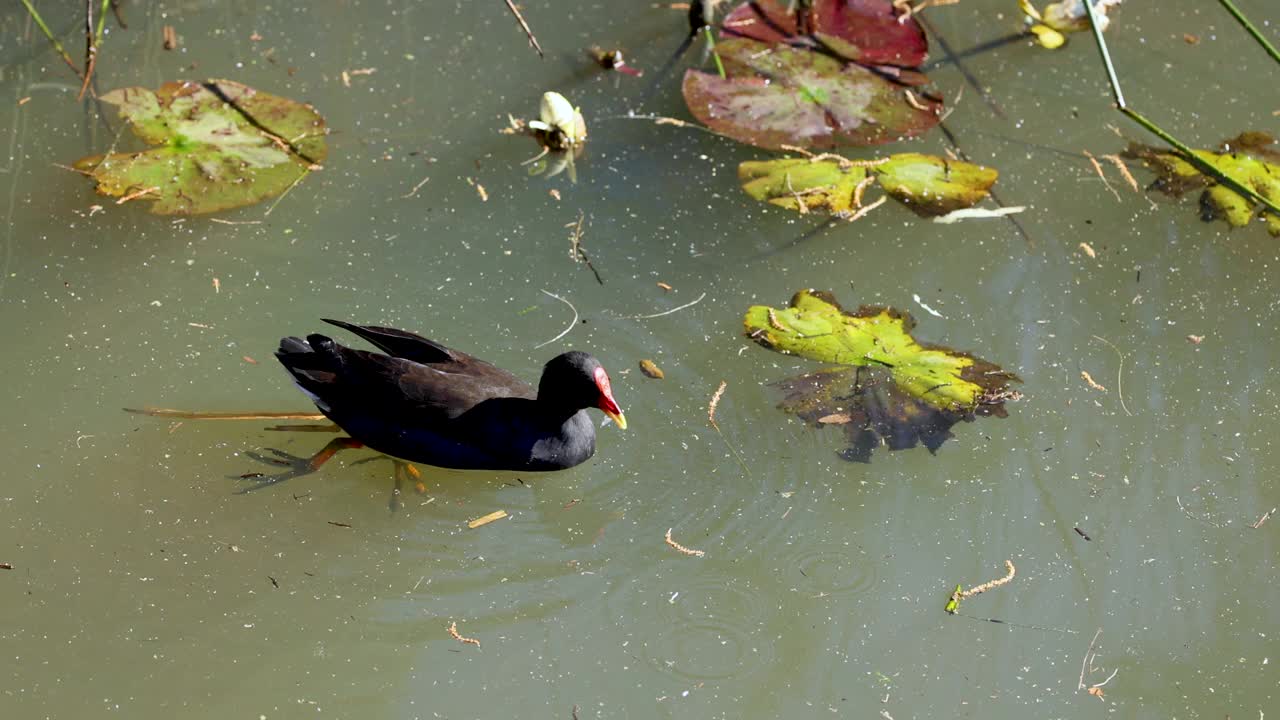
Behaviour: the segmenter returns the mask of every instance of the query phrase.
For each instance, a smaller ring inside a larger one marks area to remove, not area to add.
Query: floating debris
[[[666,544],[681,553],[688,556],[701,557],[705,556],[705,552],[701,550],[695,550],[684,546],[673,539],[672,536],[673,529],[669,528],[665,536],[665,540]]]

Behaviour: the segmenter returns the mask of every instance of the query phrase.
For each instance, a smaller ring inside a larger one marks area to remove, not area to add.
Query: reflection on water
[[[118,709],[132,716],[571,717],[771,718],[884,711],[897,718],[961,714],[995,718],[1079,716],[1081,706],[1143,718],[1254,715],[1276,705],[1273,674],[1275,520],[1249,527],[1279,502],[1276,483],[1276,243],[1259,229],[1200,224],[1192,207],[1108,192],[1079,151],[1110,154],[1140,132],[1112,112],[1092,46],[1076,39],[1056,54],[1019,42],[965,60],[1005,117],[966,91],[946,124],[968,156],[999,169],[1002,199],[1032,208],[1021,217],[1033,247],[1005,220],[929,225],[891,204],[855,223],[808,232],[821,221],[755,204],[735,184],[737,162],[767,155],[699,132],[624,117],[645,82],[597,70],[583,48],[620,45],[636,67],[657,68],[685,30],[684,14],[647,4],[521,5],[549,57],[538,60],[504,8],[363,2],[124,4],[129,29],[111,28],[98,71],[100,89],[220,76],[315,104],[333,130],[328,165],[265,216],[257,207],[210,219],[158,217],[93,196],[87,181],[56,166],[112,145],[120,126],[74,104],[78,82],[27,24],[4,14],[0,257],[0,373],[9,463],[0,508],[0,581],[8,656],[0,705],[4,717],[84,717]],[[424,472],[425,494],[403,487],[392,512],[393,467],[370,450],[345,452],[317,473],[236,495],[266,447],[309,457],[328,436],[267,431],[270,422],[207,423],[128,416],[120,407],[310,410],[269,355],[281,338],[326,317],[407,328],[531,378],[558,351],[588,348],[608,367],[631,428],[599,434],[595,458],[562,474]],[[741,333],[742,312],[805,287],[833,290],[850,303],[936,308],[928,339],[997,359],[1026,382],[1007,419],[971,424],[936,452],[876,453],[869,465],[839,459],[839,429],[812,428],[778,411],[769,382],[817,370],[817,363],[758,350]],[[1252,83],[1268,62],[1215,7],[1182,1],[1121,8],[1109,33],[1133,102],[1195,145],[1267,125],[1273,109]],[[531,143],[496,132],[553,88],[583,108],[591,134],[574,183],[525,174]],[[995,0],[927,10],[932,25],[960,50],[1017,30],[1016,10]],[[954,584],[986,580],[1008,558],[1019,567],[1014,582],[964,602],[965,618],[941,612]],[[1116,672],[1101,701],[1078,688],[1081,662],[1098,627],[1090,683]],[[604,283],[570,257],[569,229],[583,211],[583,243]],[[684,118],[675,77],[644,109]],[[952,100],[965,79],[945,65],[930,73]],[[581,318],[561,341],[542,348],[573,316],[543,289],[571,301]],[[722,379],[728,386],[715,414],[723,439],[707,423],[707,403]],[[705,558],[683,557],[662,542],[668,528]],[[467,521],[501,508],[512,517],[469,531]],[[1240,1],[1244,13],[1275,25],[1267,3]],[[162,50],[162,26],[175,25],[181,49]],[[903,148],[943,152],[935,132]],[[638,371],[644,357],[664,368],[663,381]],[[480,648],[448,636],[451,621]]]

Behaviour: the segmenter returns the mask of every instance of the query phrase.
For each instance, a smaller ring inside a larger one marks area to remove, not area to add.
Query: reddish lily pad
[[[155,91],[138,87],[118,89],[101,96],[101,101],[118,106],[136,136],[154,147],[138,152],[88,156],[77,161],[74,166],[96,179],[98,193],[152,201],[150,209],[155,214],[190,214],[205,213],[248,205],[284,192],[326,158],[325,123],[312,106],[272,95],[229,80],[211,80],[207,82],[167,82]]]
[[[926,58],[927,42],[924,31],[913,17],[899,23],[897,11],[889,0],[814,0],[808,20],[809,27],[802,31],[797,27],[796,14],[788,11],[800,3],[775,0],[759,0],[755,3],[745,3],[730,12],[722,24],[722,36],[751,38],[772,44],[793,42],[809,33],[819,42],[846,59],[864,64],[885,65],[914,68],[922,64]]]
[[[687,71],[683,85],[684,100],[695,117],[714,131],[748,144],[776,150],[786,145],[820,149],[881,144],[921,134],[938,123],[942,104],[919,95],[908,97],[909,90],[860,64],[842,61],[824,53],[785,45],[769,45],[756,40],[737,38],[718,43],[717,50],[725,64],[727,78],[694,70]]]

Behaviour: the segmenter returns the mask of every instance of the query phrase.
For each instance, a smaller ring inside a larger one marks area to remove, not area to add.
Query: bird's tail
[[[327,410],[327,404],[323,399],[327,387],[332,385],[337,378],[343,362],[336,343],[325,335],[311,334],[305,340],[295,337],[283,337],[275,356],[290,374],[299,388],[309,395],[321,410]]]

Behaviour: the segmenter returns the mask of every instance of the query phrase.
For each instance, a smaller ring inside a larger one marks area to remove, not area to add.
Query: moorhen
[[[313,470],[339,449],[364,445],[398,459],[454,469],[545,471],[575,467],[595,454],[595,432],[586,408],[599,408],[625,430],[625,419],[611,392],[609,376],[599,362],[586,352],[574,351],[559,355],[546,363],[537,390],[506,371],[484,361],[403,330],[324,319],[328,323],[347,330],[376,346],[386,354],[348,348],[321,334],[283,338],[275,355],[323,414],[351,436],[332,443],[309,463]]]

